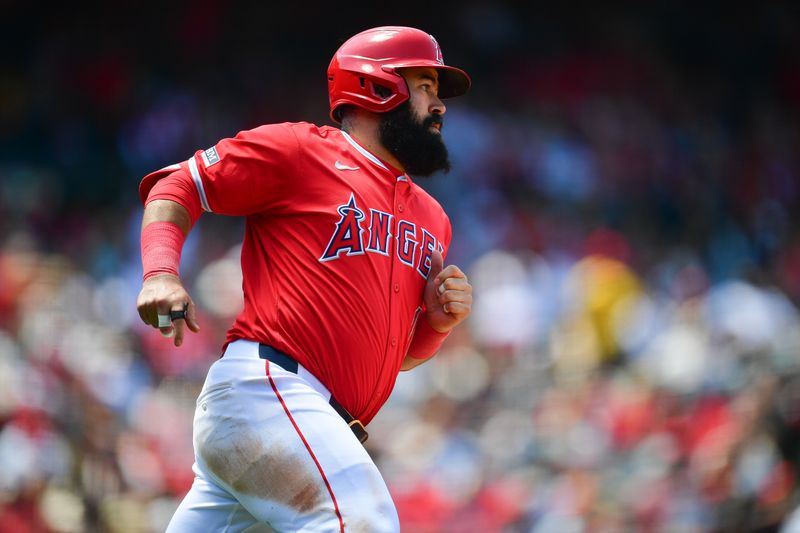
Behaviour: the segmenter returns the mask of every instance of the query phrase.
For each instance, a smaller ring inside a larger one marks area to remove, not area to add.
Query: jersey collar
[[[407,175],[389,163],[383,161],[363,147],[346,132],[343,130],[339,130],[347,141],[358,151],[373,163],[378,166],[390,172],[400,181],[410,181]]]

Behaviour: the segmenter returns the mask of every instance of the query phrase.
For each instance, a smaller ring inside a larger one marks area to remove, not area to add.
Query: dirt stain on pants
[[[265,437],[253,430],[248,423],[224,416],[214,424],[206,425],[209,429],[196,436],[196,450],[213,474],[226,483],[237,492],[288,506],[302,513],[308,513],[327,502],[322,493],[323,481],[310,458],[304,448],[294,452],[281,445],[265,442]]]

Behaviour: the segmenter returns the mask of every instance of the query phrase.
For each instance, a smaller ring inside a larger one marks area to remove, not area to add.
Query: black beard
[[[447,149],[440,134],[433,133],[429,130],[434,123],[442,124],[442,117],[438,115],[431,115],[421,122],[414,117],[408,100],[397,108],[382,115],[379,127],[380,142],[396,157],[407,173],[416,176],[427,177],[438,171],[448,172],[451,166]]]

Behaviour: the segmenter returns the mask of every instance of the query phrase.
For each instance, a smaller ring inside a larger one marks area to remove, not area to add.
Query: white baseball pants
[[[197,401],[193,429],[195,479],[191,489],[178,508],[167,529],[168,533],[268,531],[264,523],[278,532],[395,532],[400,531],[397,513],[384,480],[368,454],[345,422],[329,404],[330,393],[316,378],[299,365],[297,374],[259,357],[258,343],[240,340],[230,344],[222,358],[213,363]]]

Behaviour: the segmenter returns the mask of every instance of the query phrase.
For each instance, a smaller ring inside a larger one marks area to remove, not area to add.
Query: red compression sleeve
[[[149,224],[143,228],[141,236],[141,250],[143,269],[143,280],[161,274],[172,274],[178,276],[180,257],[185,238],[184,234],[178,225],[172,222],[157,221]]]
[[[407,355],[415,359],[428,359],[434,355],[439,349],[449,333],[440,333],[433,329],[429,324],[423,314],[418,320],[413,337],[408,350]]]

